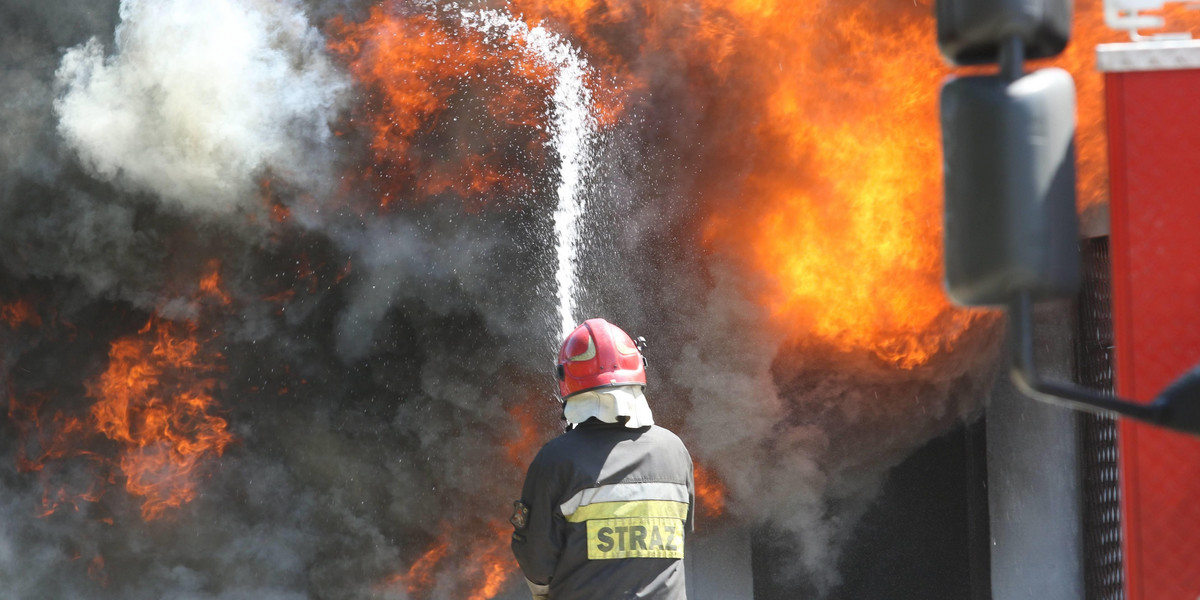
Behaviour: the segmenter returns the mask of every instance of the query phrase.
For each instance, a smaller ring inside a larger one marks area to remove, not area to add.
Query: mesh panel
[[[1082,413],[1085,581],[1087,598],[1091,600],[1124,600],[1122,560],[1117,435],[1115,418]],[[1112,393],[1114,380],[1112,363],[1113,341],[1109,253],[1107,237],[1084,240],[1081,247],[1083,258],[1083,287],[1079,298],[1076,346],[1076,381],[1082,385]]]

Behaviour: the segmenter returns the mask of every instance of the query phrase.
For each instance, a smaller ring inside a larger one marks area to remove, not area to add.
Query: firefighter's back
[[[591,420],[547,444],[534,462],[545,462],[552,476],[546,479],[547,485],[555,485],[556,518],[562,518],[563,548],[550,585],[551,599],[572,600],[656,599],[677,600],[685,598],[684,547],[685,530],[690,527],[693,490],[691,458],[679,437],[658,425],[635,429]]]

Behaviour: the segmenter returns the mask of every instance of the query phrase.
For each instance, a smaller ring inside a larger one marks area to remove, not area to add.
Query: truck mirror
[[[965,306],[1007,305],[1021,292],[1029,292],[1035,301],[1075,295],[1080,281],[1077,217],[1075,207],[1074,137],[1075,129],[1075,91],[1071,75],[1062,69],[1048,68],[1015,78],[995,76],[960,77],[948,81],[941,90],[945,196],[944,227],[945,285],[951,299]]]
[[[1030,397],[1074,408],[1119,414],[1200,437],[1200,365],[1184,375],[1148,404],[1113,397],[1085,387],[1040,378],[1034,357],[1033,304],[1037,300],[1076,295],[1080,282],[1074,163],[1075,91],[1070,75],[1060,69],[1044,69],[1025,75],[1023,60],[1050,56],[1062,50],[1069,36],[1070,0],[937,0],[938,44],[945,57],[959,64],[1000,63],[999,76],[955,78],[943,85],[941,96],[945,195],[945,275],[947,291],[953,300],[966,306],[999,305],[1008,308],[1012,344],[1012,380]]]
[[[973,65],[999,62],[1004,40],[1016,36],[1023,42],[1027,58],[1044,58],[1058,55],[1066,46],[1069,38],[1073,2],[1061,0],[937,0],[935,8],[937,19],[937,42],[940,50],[946,59],[958,65]]]

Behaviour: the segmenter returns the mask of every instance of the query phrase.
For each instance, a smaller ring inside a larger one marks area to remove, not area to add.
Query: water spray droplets
[[[576,269],[577,258],[582,244],[580,221],[586,209],[585,181],[594,167],[591,151],[596,135],[596,119],[592,112],[592,94],[585,82],[589,66],[575,49],[560,37],[540,26],[532,27],[503,12],[487,10],[475,12],[463,10],[460,14],[465,26],[487,33],[498,33],[524,42],[525,47],[535,56],[554,68],[557,76],[552,99],[552,113],[548,130],[551,146],[559,158],[559,174],[556,192],[557,206],[553,216],[554,232],[556,239],[556,263],[555,280],[560,326],[558,339],[562,339],[573,330],[577,322],[575,317],[577,288]]]

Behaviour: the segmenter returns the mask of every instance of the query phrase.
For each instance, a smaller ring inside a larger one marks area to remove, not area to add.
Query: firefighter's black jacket
[[[679,437],[658,425],[633,429],[592,419],[546,444],[530,465],[523,488],[519,514],[514,516],[513,551],[527,579],[533,584],[548,584],[548,597],[553,600],[612,600],[637,599],[681,600],[686,598],[684,568],[684,533],[691,530],[694,492],[692,461]]]

